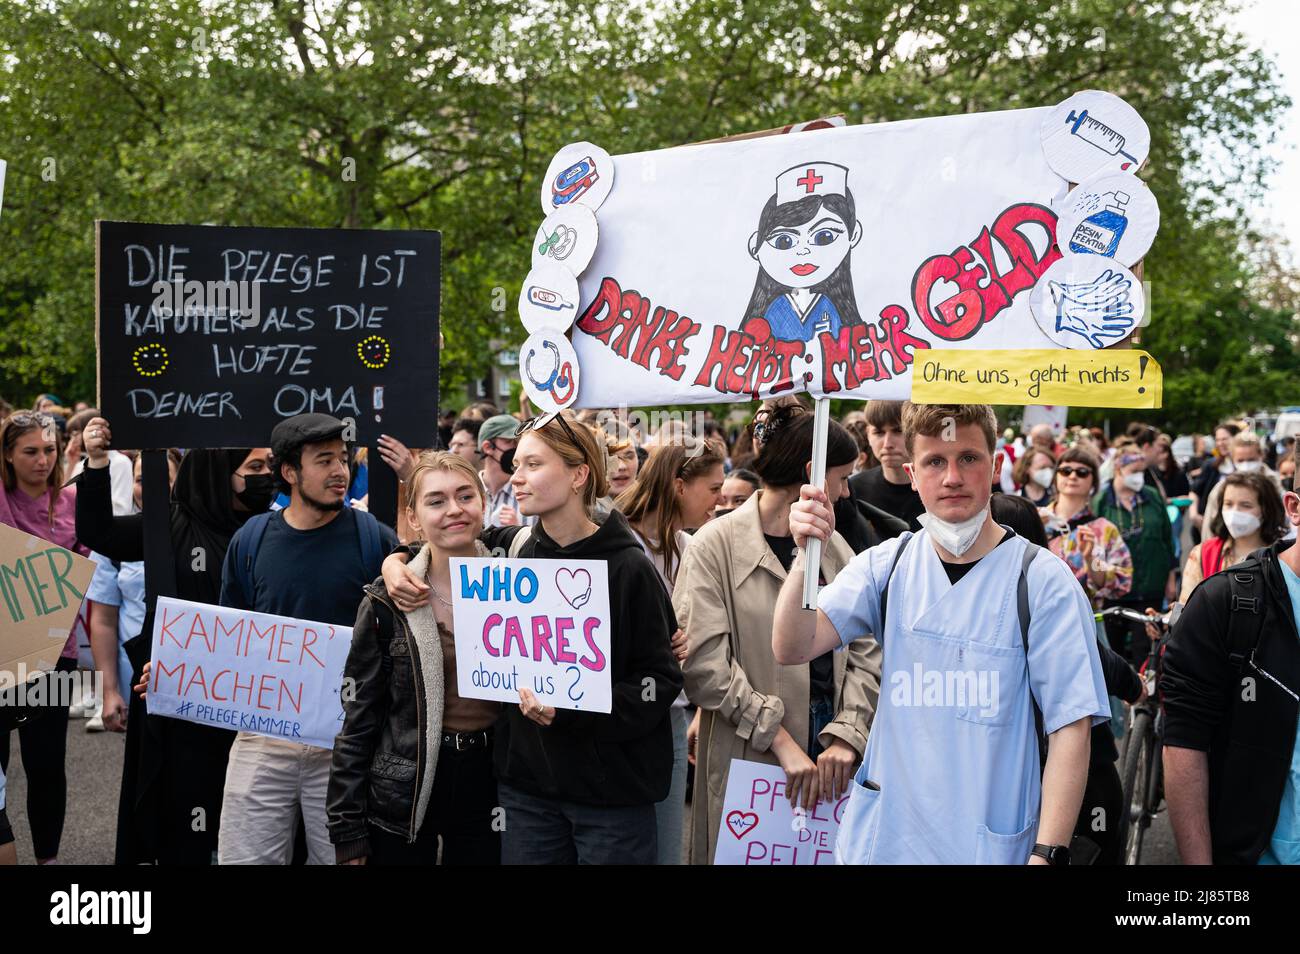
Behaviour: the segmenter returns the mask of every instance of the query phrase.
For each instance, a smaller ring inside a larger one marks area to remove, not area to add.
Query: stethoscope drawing
[[[544,341],[542,346],[553,354],[553,368],[544,381],[538,379],[532,371],[531,363],[536,351],[530,348],[525,360],[525,371],[532,385],[542,392],[550,392],[557,404],[564,405],[572,395],[575,386],[571,364],[562,360],[558,346],[550,341]],[[563,389],[563,396],[556,390]]]

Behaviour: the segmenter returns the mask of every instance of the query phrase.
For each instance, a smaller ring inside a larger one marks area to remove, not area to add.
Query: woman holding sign
[[[879,693],[880,653],[872,639],[856,640],[845,653],[828,653],[797,669],[778,665],[771,649],[771,625],[777,599],[796,551],[789,527],[789,511],[809,473],[813,438],[813,415],[796,404],[774,407],[766,421],[762,449],[755,464],[764,487],[724,520],[710,521],[695,536],[683,558],[672,600],[691,647],[684,669],[688,696],[703,712],[696,749],[697,770],[693,801],[692,864],[711,864],[717,844],[729,771],[734,758],[780,765],[787,775],[787,798],[809,812],[819,800],[836,801],[848,791],[854,768],[860,760]],[[849,495],[848,478],[859,454],[856,442],[840,425],[831,421],[827,437],[826,484],[832,502]],[[822,580],[832,580],[854,556],[843,537],[834,533],[822,551]]]
[[[657,570],[671,598],[682,555],[691,539],[686,530],[693,531],[707,523],[721,500],[724,456],[722,443],[711,443],[687,434],[655,449],[647,464],[629,488],[616,499],[615,506],[627,519],[633,532]],[[688,757],[689,703],[685,693],[680,693],[671,710],[674,750],[673,774],[670,795],[656,806],[659,847],[659,864],[681,864]],[[679,630],[673,644],[679,662],[686,661],[686,638]]]
[[[620,513],[595,514],[595,502],[607,493],[605,447],[592,431],[561,416],[547,416],[521,424],[511,480],[522,515],[539,517],[537,526],[493,528],[481,538],[491,550],[529,559],[602,560],[608,565],[612,707],[609,714],[548,706],[526,688],[520,688],[520,705],[508,707],[497,725],[494,760],[504,823],[502,858],[506,864],[655,864],[657,852],[656,803],[668,796],[673,756],[669,709],[683,682],[669,642],[677,627],[669,601],[656,572]],[[429,587],[400,564],[406,557],[396,554],[385,561],[385,584],[401,609],[429,600]]]
[[[441,836],[443,865],[499,865],[502,844],[494,813],[499,800],[492,766],[493,728],[501,709],[500,703],[461,697],[457,689],[450,560],[454,557],[485,557],[491,554],[479,539],[484,527],[485,493],[474,466],[453,452],[427,452],[418,459],[407,486],[406,520],[425,542],[408,567],[428,584],[430,595],[418,608],[402,611],[380,579],[366,589],[353,630],[353,641],[344,672],[345,685],[354,691],[344,701],[345,721],[334,745],[327,800],[329,834],[339,864],[434,865]]]
[[[53,416],[38,412],[21,412],[8,417],[0,426],[0,522],[85,556],[90,552],[78,542],[75,525],[75,488],[63,488],[60,436]],[[42,864],[57,860],[66,807],[65,759],[68,712],[66,705],[48,707],[48,712],[23,724],[18,730],[23,764],[28,780],[27,808],[35,858]],[[69,633],[56,666],[56,672],[76,670],[78,651],[75,630]],[[7,771],[10,755],[10,733],[0,733],[0,773]]]

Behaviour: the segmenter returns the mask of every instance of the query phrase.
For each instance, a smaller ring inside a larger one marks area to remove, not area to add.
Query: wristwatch
[[[1030,855],[1035,855],[1045,859],[1051,866],[1068,866],[1070,862],[1070,852],[1068,846],[1035,844]]]

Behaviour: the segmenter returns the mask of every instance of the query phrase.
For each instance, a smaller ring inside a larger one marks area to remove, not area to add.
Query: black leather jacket
[[[413,637],[405,617],[390,600],[381,578],[366,587],[353,631],[352,642],[344,673],[344,724],[335,741],[327,795],[327,826],[339,862],[370,855],[368,824],[415,841],[416,800],[425,770],[427,720],[422,672]]]

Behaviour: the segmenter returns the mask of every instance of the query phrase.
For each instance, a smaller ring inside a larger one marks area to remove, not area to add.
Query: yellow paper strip
[[[1006,405],[1045,404],[1090,407],[1160,408],[1162,399],[1162,373],[1159,364],[1144,351],[1124,349],[1092,351],[1057,349],[1027,350],[980,350],[934,349],[915,351],[911,400],[917,403],[980,403]]]

